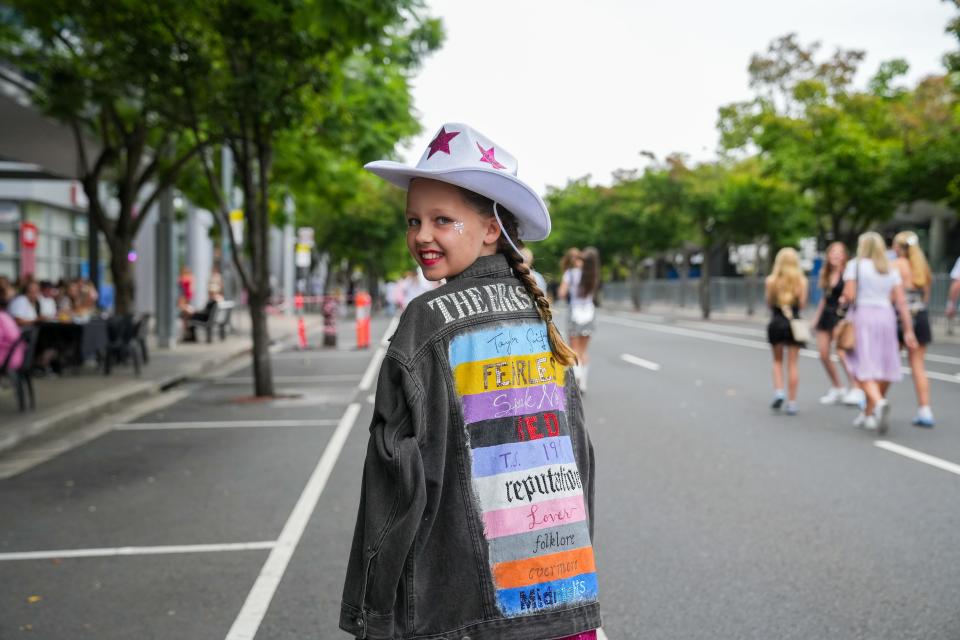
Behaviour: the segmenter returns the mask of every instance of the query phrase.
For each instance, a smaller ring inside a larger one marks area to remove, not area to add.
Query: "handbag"
[[[589,303],[574,303],[571,307],[571,320],[578,325],[583,325],[591,323],[594,319],[595,311],[594,305]]]
[[[811,339],[809,325],[803,320],[793,317],[793,311],[789,306],[784,306],[780,309],[790,322],[790,326],[792,337],[794,342],[805,343]]]
[[[848,317],[844,317],[838,324],[836,330],[836,348],[845,351],[853,351],[856,344],[856,340],[855,327],[853,321]],[[852,303],[852,308],[856,309],[856,299],[859,293],[859,260],[857,260],[856,267],[856,276],[857,288],[855,293],[855,297]]]

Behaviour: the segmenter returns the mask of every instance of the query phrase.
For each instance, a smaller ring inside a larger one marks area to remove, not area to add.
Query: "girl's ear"
[[[496,245],[501,234],[501,229],[496,217],[490,216],[489,218],[485,218],[486,222],[484,238],[483,243],[489,245]]]

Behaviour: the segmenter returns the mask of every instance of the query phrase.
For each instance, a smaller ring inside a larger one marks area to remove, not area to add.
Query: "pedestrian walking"
[[[589,368],[589,356],[588,352],[589,342],[596,329],[596,316],[595,299],[600,283],[600,271],[599,254],[596,248],[588,247],[571,261],[574,266],[564,272],[558,293],[560,299],[566,299],[569,295],[568,320],[568,336],[571,346],[577,355],[578,364],[574,365],[573,370],[581,392],[586,393]]]
[[[894,247],[897,254],[896,265],[903,283],[906,302],[912,321],[912,325],[917,344],[914,348],[907,347],[909,360],[918,404],[918,411],[912,421],[913,425],[921,427],[933,427],[935,422],[930,403],[930,390],[928,377],[925,368],[925,358],[927,346],[932,340],[932,335],[927,308],[932,287],[933,275],[915,232],[905,231],[897,234],[894,239]],[[903,321],[898,326],[899,343],[904,346]]]
[[[845,245],[840,242],[833,242],[827,248],[824,262],[820,272],[819,281],[821,296],[812,323],[815,327],[817,347],[821,362],[832,386],[825,395],[820,398],[820,404],[837,404],[841,403],[859,406],[863,398],[863,392],[858,388],[849,370],[844,351],[837,349],[837,355],[849,384],[847,388],[843,386],[836,366],[831,359],[831,350],[835,340],[835,331],[843,313],[839,302],[843,292],[843,273],[848,257]]]
[[[362,485],[359,511],[345,585],[339,626],[356,637],[375,639],[445,638],[594,639],[600,620],[592,539],[594,456],[584,423],[580,394],[567,371],[576,358],[553,324],[551,307],[519,254],[524,241],[545,239],[550,229],[549,212],[535,191],[516,177],[517,162],[507,151],[467,125],[447,122],[433,138],[415,168],[384,160],[366,165],[366,169],[407,190],[407,247],[430,281],[447,283],[408,302],[381,366]]]
[[[890,384],[902,378],[899,353],[895,307],[903,324],[905,346],[916,349],[917,344],[899,270],[889,264],[885,243],[877,232],[866,232],[858,238],[857,258],[849,262],[845,270],[844,301],[851,301],[851,308],[847,313],[854,326],[855,347],[847,356],[851,372],[866,395],[866,406],[853,422],[855,426],[885,434],[888,428],[890,405],[886,397]]]
[[[786,413],[792,416],[798,414],[797,394],[799,382],[798,362],[800,348],[804,346],[807,336],[797,335],[806,325],[799,323],[801,310],[806,304],[808,293],[808,282],[800,266],[799,257],[795,249],[787,247],[781,249],[776,255],[772,272],[765,280],[766,299],[771,310],[771,318],[767,327],[768,340],[772,347],[773,363],[774,398],[771,407],[778,412],[786,402]],[[784,358],[786,354],[787,386],[784,390]]]
[[[525,262],[530,269],[531,276],[534,278],[536,284],[540,290],[547,294],[547,284],[543,275],[533,268],[534,259],[533,252],[528,247],[524,247],[521,252]]]

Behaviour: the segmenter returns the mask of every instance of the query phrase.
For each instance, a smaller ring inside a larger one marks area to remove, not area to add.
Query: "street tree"
[[[279,197],[276,180],[277,153],[286,148],[281,142],[288,132],[299,131],[332,143],[331,147],[351,138],[350,132],[377,125],[366,118],[355,122],[345,109],[336,114],[343,94],[339,93],[352,77],[363,76],[365,63],[373,70],[398,58],[405,67],[412,67],[439,43],[439,24],[422,16],[419,4],[409,0],[386,2],[367,0],[346,4],[329,0],[226,0],[194,5],[187,20],[167,24],[178,58],[198,60],[210,71],[202,83],[185,81],[182,90],[190,127],[198,138],[223,141],[233,154],[243,202],[242,208],[249,239],[244,251],[237,247],[232,232],[228,234],[236,269],[247,292],[253,331],[254,392],[258,396],[274,395],[269,353],[269,338],[265,308],[270,295],[268,231],[271,223],[271,211]],[[223,223],[228,215],[228,201],[221,192],[210,157],[201,153],[204,174],[218,207],[214,208]],[[385,140],[395,135],[394,128],[379,131]]]
[[[727,105],[721,108],[718,125],[723,150],[742,156],[756,153],[769,174],[779,176],[810,198],[819,237],[826,239],[838,239],[848,242],[870,226],[890,218],[904,196],[895,177],[902,146],[888,97],[854,89],[852,82],[864,52],[838,49],[832,56],[819,60],[817,43],[803,47],[792,34],[773,42],[765,55],[755,54],[749,66],[751,85],[757,93],[753,100]],[[881,68],[881,74],[896,76],[902,68],[898,61]]]
[[[185,129],[172,126],[169,117],[176,94],[171,81],[180,75],[181,60],[172,55],[172,42],[160,24],[176,18],[179,4],[166,2],[134,3],[112,0],[95,3],[60,0],[10,0],[0,18],[0,59],[29,81],[7,78],[18,84],[44,113],[67,124],[73,132],[79,164],[78,177],[88,201],[91,233],[101,232],[110,250],[110,268],[115,290],[115,311],[122,314],[132,312],[135,288],[129,255],[135,238],[160,194],[174,183],[185,165],[198,154],[205,144]],[[91,276],[96,277],[98,265],[91,260]],[[115,213],[109,213],[114,197],[117,204]]]

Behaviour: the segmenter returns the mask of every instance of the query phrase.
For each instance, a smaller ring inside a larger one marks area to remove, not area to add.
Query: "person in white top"
[[[586,393],[589,362],[588,351],[589,340],[595,331],[596,325],[594,297],[599,289],[600,277],[599,253],[594,247],[588,247],[575,259],[574,266],[564,272],[558,291],[558,297],[565,300],[569,293],[568,338],[571,348],[577,353],[578,363],[572,367],[581,392]]]
[[[958,304],[958,300],[960,300],[960,257],[958,257],[950,273],[950,276],[952,281],[950,286],[946,312],[948,317],[952,318],[955,316]]]
[[[56,308],[53,304],[51,316],[46,314],[48,305],[43,305],[39,284],[32,280],[23,287],[21,294],[12,299],[7,311],[17,322],[21,326],[30,325],[42,319],[52,319],[56,314]]]
[[[890,406],[886,396],[890,384],[902,378],[896,317],[891,301],[899,313],[903,327],[904,343],[908,348],[916,348],[917,344],[899,270],[892,266],[887,259],[886,246],[881,236],[874,232],[867,232],[859,236],[857,258],[849,262],[845,268],[843,300],[852,304],[848,314],[854,325],[856,340],[854,349],[847,354],[851,372],[864,392],[867,400],[865,409],[854,422],[855,426],[886,433]]]

